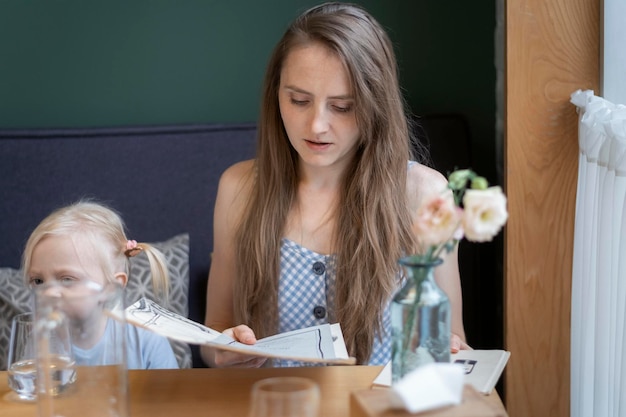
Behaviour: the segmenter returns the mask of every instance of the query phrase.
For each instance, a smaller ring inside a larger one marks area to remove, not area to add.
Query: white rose
[[[506,197],[503,193],[500,187],[495,186],[482,190],[467,189],[463,198],[464,213],[463,214],[463,226],[465,237],[470,241],[479,242],[490,241],[501,229],[506,222],[508,215],[506,207]]]

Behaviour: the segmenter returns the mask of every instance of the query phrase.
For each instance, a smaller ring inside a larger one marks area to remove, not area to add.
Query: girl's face
[[[30,267],[27,273],[28,283],[31,288],[46,284],[45,294],[52,297],[64,298],[63,302],[66,307],[66,313],[74,319],[85,320],[94,312],[98,303],[97,297],[93,296],[94,292],[93,286],[85,285],[91,282],[101,286],[105,284],[105,278],[96,257],[91,254],[91,245],[84,245],[83,252],[70,237],[59,236],[48,236],[41,240],[35,247],[32,254]]]
[[[355,104],[347,72],[339,58],[326,47],[318,43],[314,43],[294,48],[287,56],[282,66],[278,96],[281,116],[290,142],[299,155],[302,164],[315,167],[334,167],[343,170],[354,155],[359,137],[359,130],[356,123]]]

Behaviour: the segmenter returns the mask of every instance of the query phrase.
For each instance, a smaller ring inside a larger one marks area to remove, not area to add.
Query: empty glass
[[[318,417],[320,394],[318,385],[310,379],[298,377],[275,377],[261,380],[255,383],[252,388],[249,417]]]
[[[104,286],[88,281],[84,282],[46,284],[35,287],[35,330],[37,346],[37,401],[39,417],[83,417],[88,409],[89,417],[128,417],[128,398],[126,340],[123,288],[116,284],[108,283]],[[73,361],[64,363],[65,367],[56,364],[59,360],[53,345],[53,340],[66,340],[71,347]]]

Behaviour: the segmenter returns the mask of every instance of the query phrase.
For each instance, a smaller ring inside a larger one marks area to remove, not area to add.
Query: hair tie
[[[143,247],[139,246],[138,247],[137,241],[133,240],[128,240],[126,244],[126,249],[123,253],[128,257],[133,257],[143,250]]]

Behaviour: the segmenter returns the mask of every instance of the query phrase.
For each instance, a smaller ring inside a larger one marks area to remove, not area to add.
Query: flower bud
[[[471,188],[474,189],[479,190],[483,190],[488,188],[488,182],[484,177],[478,176],[474,178],[473,178],[471,182]]]
[[[449,188],[456,190],[465,188],[467,181],[471,180],[475,176],[474,172],[468,169],[464,169],[460,170],[457,170],[451,173],[448,178]]]

